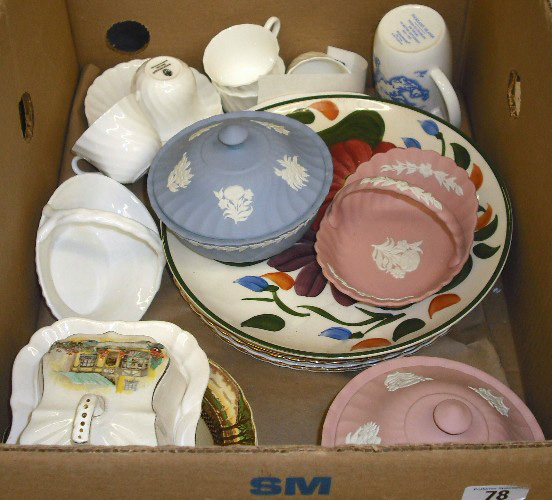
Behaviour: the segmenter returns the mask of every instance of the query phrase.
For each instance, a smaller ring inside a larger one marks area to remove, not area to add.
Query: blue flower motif
[[[331,327],[321,332],[319,335],[337,340],[346,340],[352,337],[352,332],[348,329],[341,327]]]
[[[429,135],[433,136],[437,136],[440,132],[437,124],[432,120],[427,119],[422,121],[418,120],[423,130]]]
[[[269,286],[268,282],[264,279],[260,277],[256,276],[245,276],[234,281],[236,283],[255,292],[261,292],[266,290]]]
[[[421,145],[419,141],[413,138],[407,137],[403,137],[402,139],[407,149],[408,148],[416,148],[421,149]]]

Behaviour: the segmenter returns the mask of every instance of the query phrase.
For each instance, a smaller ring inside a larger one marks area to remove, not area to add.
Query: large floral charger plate
[[[492,287],[505,263],[511,243],[512,227],[511,205],[503,181],[472,141],[458,130],[432,115],[400,105],[381,101],[362,95],[306,95],[263,105],[263,110],[291,116],[303,122],[318,133],[330,148],[334,165],[334,177],[331,189],[311,229],[303,239],[288,250],[266,261],[240,266],[226,264],[201,257],[181,244],[177,237],[163,226],[161,230],[169,267],[183,296],[216,333],[236,347],[246,346],[248,352],[263,360],[297,368],[333,370],[354,369],[402,354],[410,354],[439,337],[475,307]],[[324,277],[316,261],[314,243],[319,222],[326,208],[347,177],[363,162],[394,147],[412,147],[435,151],[450,158],[467,171],[476,188],[479,203],[477,227],[469,259],[456,277],[437,293],[418,303],[399,309],[378,308],[355,302],[331,287]]]

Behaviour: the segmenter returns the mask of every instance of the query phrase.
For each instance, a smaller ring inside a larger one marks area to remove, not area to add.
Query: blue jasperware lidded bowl
[[[153,208],[161,220],[191,249],[204,256],[222,261],[240,263],[266,259],[286,249],[299,240],[309,227],[329,190],[333,175],[332,159],[327,147],[317,134],[303,124],[293,119],[273,113],[246,111],[215,116],[196,123],[179,132],[164,145],[152,162],[148,177],[148,194]]]

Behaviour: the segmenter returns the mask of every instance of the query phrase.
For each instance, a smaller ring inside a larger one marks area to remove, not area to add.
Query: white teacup
[[[444,21],[440,14],[431,8],[420,5],[403,5],[388,12],[381,20],[376,31],[373,53],[374,75],[375,86],[380,97],[419,108],[446,119],[455,126],[460,126],[461,114],[458,98],[450,82],[452,75],[452,53],[450,36]]]
[[[79,159],[85,159],[106,175],[122,183],[132,183],[145,174],[152,160],[161,147],[161,143],[158,135],[151,125],[135,99],[134,95],[128,95],[120,100],[96,120],[81,136],[72,148],[73,152],[78,156],[73,159],[72,166],[75,173],[80,174],[84,173],[78,166]]]
[[[270,17],[264,26],[252,24],[244,24],[232,26],[218,33],[209,43],[204,52],[203,60],[204,68],[208,76],[220,86],[231,87],[239,87],[256,82],[260,77],[269,73],[277,62],[279,50],[277,38],[280,28],[280,20],[276,17]]]
[[[290,64],[287,71],[288,74],[350,74],[350,70],[341,62],[325,53],[312,51],[301,54],[296,57]]]
[[[44,297],[53,314],[58,318],[79,317],[106,321],[113,320],[136,321],[142,317],[159,288],[164,264],[163,249],[157,232],[132,219],[107,211],[84,209],[59,210],[47,205],[43,211],[43,219],[37,234],[36,247],[36,260],[37,272]]]
[[[187,126],[203,118],[203,111],[197,90],[196,80],[190,67],[179,59],[168,56],[159,56],[144,62],[137,71],[133,80],[132,87],[137,101],[164,143],[174,135]]]

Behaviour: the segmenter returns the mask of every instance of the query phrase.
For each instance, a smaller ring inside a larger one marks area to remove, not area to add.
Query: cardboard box
[[[212,36],[225,27],[244,22],[262,23],[273,14],[282,19],[281,53],[286,63],[299,53],[332,45],[370,56],[374,31],[381,16],[402,2],[391,0],[336,2],[328,0],[273,1],[236,0],[230,4],[208,0],[200,2],[177,1],[107,0],[4,0],[0,2],[0,98],[2,102],[0,166],[2,172],[0,290],[2,309],[0,316],[0,429],[8,427],[12,360],[38,326],[53,322],[42,302],[34,268],[34,241],[41,209],[68,169],[68,151],[85,121],[79,104],[94,73],[124,60],[171,53],[199,69],[204,48]],[[226,367],[244,388],[257,418],[260,442],[275,445],[250,448],[50,448],[0,445],[0,492],[16,497],[108,494],[127,497],[145,493],[152,498],[170,495],[191,498],[242,498],[246,496],[327,495],[346,498],[461,498],[465,488],[474,485],[515,485],[529,487],[531,498],[548,497],[552,484],[552,442],[485,445],[354,448],[328,450],[316,446],[323,415],[336,393],[354,374],[304,373],[278,368],[242,355],[214,337],[179,297],[166,272],[162,289],[168,291],[154,302],[145,318],[169,320],[192,332],[211,358]],[[516,349],[505,354],[511,368],[519,358],[526,400],[549,438],[552,434],[552,383],[548,360],[552,346],[550,310],[552,274],[549,258],[552,233],[549,222],[548,193],[552,192],[550,116],[552,112],[552,11],[547,0],[435,0],[424,2],[442,13],[451,32],[455,56],[455,84],[465,98],[472,134],[503,175],[513,200],[515,218],[514,243],[503,277]],[[130,19],[145,25],[151,39],[138,56],[112,50],[105,35],[112,25]]]

